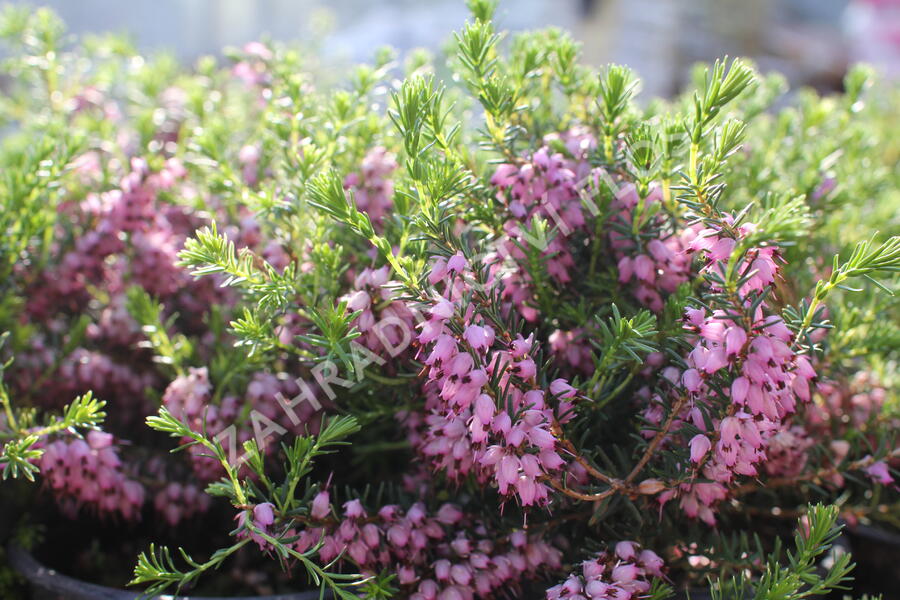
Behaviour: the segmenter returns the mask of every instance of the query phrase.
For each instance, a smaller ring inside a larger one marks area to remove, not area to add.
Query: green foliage
[[[24,258],[39,263],[44,259],[40,244],[46,243],[48,235],[56,221],[56,204],[60,196],[60,180],[70,160],[80,150],[80,143],[74,140],[61,128],[55,132],[45,133],[47,137],[23,149],[7,146],[0,154],[0,164],[3,174],[0,181],[0,231],[4,231],[0,246],[0,286],[7,287],[13,280],[10,276],[13,265]]]
[[[491,21],[496,11],[499,0],[466,0],[466,5],[469,10],[477,21],[487,22]]]
[[[831,276],[826,280],[817,281],[811,300],[802,302],[799,308],[788,307],[785,311],[786,321],[797,329],[797,337],[809,350],[815,346],[809,336],[810,330],[830,327],[824,318],[824,307],[822,303],[833,289],[839,289],[855,292],[862,291],[848,286],[844,283],[849,279],[862,277],[892,296],[892,291],[872,277],[874,276],[900,272],[900,237],[893,237],[878,246],[874,246],[874,239],[860,242],[856,246],[847,261],[841,263],[838,255],[834,255]]]
[[[354,417],[340,417],[324,420],[318,434],[294,438],[292,446],[283,445],[286,462],[286,471],[283,483],[276,486],[266,474],[264,461],[256,440],[246,441],[242,457],[231,457],[219,434],[211,439],[205,431],[197,433],[162,406],[157,416],[147,417],[147,426],[177,439],[188,438],[189,442],[178,447],[174,452],[196,444],[204,446],[224,469],[226,477],[209,488],[215,495],[224,496],[239,510],[251,511],[254,500],[274,499],[278,513],[286,515],[296,511],[300,504],[295,494],[298,484],[310,473],[314,459],[332,453],[334,447],[348,444],[344,439],[359,431],[359,424]],[[255,527],[249,517],[232,534],[237,539],[231,546],[217,550],[206,562],[197,562],[181,547],[177,552],[190,569],[185,570],[178,568],[168,547],[153,547],[139,556],[130,585],[147,585],[143,595],[154,596],[175,586],[176,592],[190,585],[203,573],[220,567],[227,558],[249,542],[251,533],[270,544],[272,552],[282,561],[297,561],[303,566],[313,584],[322,590],[329,589],[339,598],[350,600],[357,597],[351,590],[368,582],[360,575],[329,572],[333,564],[321,566],[315,561],[318,544],[302,553],[293,549],[287,535],[271,535]],[[242,466],[246,466],[266,491],[261,491],[246,471],[242,473]],[[382,587],[386,582],[379,580]]]
[[[146,335],[148,341],[141,346],[151,348],[154,353],[154,360],[158,363],[171,366],[177,375],[182,375],[184,371],[184,366],[192,351],[191,345],[187,337],[180,333],[170,336],[168,331],[172,329],[178,315],[172,315],[165,320],[163,315],[164,305],[157,304],[147,292],[138,286],[134,286],[127,291],[127,309],[132,317],[141,327],[142,332]]]
[[[603,374],[604,370],[621,368],[624,363],[638,362],[642,360],[642,355],[652,352],[656,349],[652,341],[656,333],[656,317],[647,310],[643,310],[633,317],[627,319],[622,317],[617,306],[612,304],[612,314],[608,321],[598,320],[599,339],[590,340],[597,350],[597,361],[595,369],[598,374]]]
[[[4,363],[0,363],[0,404],[2,404],[4,420],[0,424],[0,436],[7,439],[0,451],[0,470],[2,470],[2,479],[23,477],[29,481],[34,481],[34,476],[40,472],[37,464],[43,454],[43,449],[34,447],[41,439],[62,432],[76,433],[80,430],[98,428],[107,414],[103,410],[105,403],[94,398],[90,392],[80,396],[64,407],[60,417],[50,419],[43,425],[36,423],[36,412],[26,408],[18,409],[13,404],[3,380],[4,371],[12,365],[12,358]],[[0,350],[5,345],[9,336],[9,332],[3,332],[0,336]]]
[[[625,126],[622,118],[630,107],[630,103],[638,85],[638,81],[633,72],[626,67],[617,65],[609,65],[599,78],[599,94],[597,102],[602,120],[602,126],[604,137],[604,151],[606,159],[611,162],[613,157],[613,141]]]
[[[858,291],[842,285],[844,281],[851,278],[864,277],[888,293],[892,292],[872,278],[871,274],[895,273],[900,271],[900,235],[891,238],[879,246],[873,248],[873,240],[863,241],[858,244],[847,261],[841,264],[837,255],[834,256],[832,273],[827,281],[821,281],[817,283],[813,298],[820,301],[824,299],[831,290],[836,287],[853,291]]]
[[[693,98],[694,112],[691,118],[686,124],[686,129],[690,137],[692,144],[699,144],[704,137],[705,129],[721,112],[724,107],[735,99],[756,81],[756,77],[753,70],[746,61],[737,58],[731,62],[730,66],[726,67],[727,59],[723,60],[716,60],[711,70],[706,71],[702,88],[695,93]]]
[[[0,381],[0,397],[7,416],[6,427],[13,439],[7,442],[0,453],[0,465],[4,465],[3,479],[23,477],[30,481],[34,481],[34,475],[40,471],[36,464],[43,454],[43,449],[33,447],[43,438],[64,431],[72,432],[99,427],[106,415],[103,409],[105,403],[94,398],[90,392],[78,397],[63,409],[63,415],[42,426],[33,425],[34,414],[30,412],[23,412],[16,417],[6,389]]]
[[[817,572],[817,563],[831,547],[840,533],[842,526],[837,525],[838,509],[834,506],[810,505],[804,520],[799,521],[798,530],[794,537],[794,550],[787,553],[785,566],[781,564],[780,550],[773,552],[766,563],[765,569],[757,582],[744,577],[714,582],[711,591],[714,600],[792,600],[814,596],[821,596],[838,589],[848,589],[842,585],[850,580],[849,574],[853,568],[850,554],[844,553],[836,554],[826,567],[827,571],[824,575]]]
[[[191,268],[194,276],[201,276],[221,273],[226,277],[222,284],[227,287],[240,287],[257,302],[261,310],[281,308],[287,303],[294,288],[294,275],[293,264],[281,272],[244,248],[237,254],[233,241],[229,240],[226,235],[218,233],[214,222],[210,227],[199,230],[194,238],[187,240],[185,247],[179,254],[180,261],[177,265]]]
[[[297,336],[299,340],[306,342],[315,347],[321,348],[326,353],[319,355],[321,360],[328,361],[339,360],[348,373],[352,373],[356,371],[349,344],[361,335],[352,324],[359,316],[362,311],[348,312],[346,302],[342,302],[335,306],[327,306],[321,309],[310,309],[310,319],[322,333],[321,335],[309,334]],[[361,374],[357,374],[361,379]]]
[[[34,463],[40,459],[42,452],[32,447],[40,440],[37,435],[27,435],[27,436],[7,442],[0,453],[0,464],[4,464],[3,479],[10,477],[14,479],[23,476],[30,481],[34,481],[34,474],[38,473],[39,469]]]
[[[454,34],[457,42],[459,59],[470,74],[471,78],[468,83],[478,90],[490,80],[493,75],[496,62],[494,55],[495,47],[499,39],[499,35],[495,33],[491,22],[478,19],[473,23],[468,23],[461,32]]]

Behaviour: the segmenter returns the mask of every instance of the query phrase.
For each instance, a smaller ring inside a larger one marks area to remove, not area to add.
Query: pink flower
[[[743,405],[747,397],[750,386],[749,380],[745,377],[742,376],[737,378],[732,382],[731,391],[731,398],[734,403],[738,405]]]
[[[535,362],[531,358],[527,358],[517,363],[515,363],[514,370],[519,377],[526,380],[532,379],[536,374],[537,371]]]
[[[440,559],[435,562],[433,566],[435,574],[436,579],[440,581],[447,581],[450,576],[451,562],[445,559]]]
[[[663,576],[662,569],[664,562],[657,554],[650,550],[644,550],[640,552],[639,561],[646,571],[654,576],[661,577]]]
[[[722,261],[729,258],[736,244],[736,240],[729,238],[721,238],[712,244],[708,251],[708,258],[712,261]]]
[[[591,580],[585,587],[585,591],[588,597],[592,599],[600,599],[608,597],[607,592],[610,585],[599,580]]]
[[[441,506],[437,513],[437,520],[446,525],[452,525],[458,523],[463,517],[463,513],[459,508],[452,504],[447,503]]]
[[[454,272],[458,273],[468,269],[468,263],[462,253],[458,252],[447,260],[446,267],[449,272]]]
[[[534,446],[543,450],[552,449],[555,447],[556,439],[550,431],[542,427],[535,427],[528,431],[527,436]]]
[[[456,342],[452,336],[445,334],[438,337],[432,351],[424,363],[430,365],[438,361],[443,362],[451,358],[456,351]]]
[[[613,568],[612,575],[613,581],[621,585],[629,583],[635,580],[639,574],[639,569],[635,564],[620,564]]]
[[[623,541],[617,543],[615,547],[615,554],[621,559],[625,561],[631,561],[635,559],[637,551],[637,544],[629,541]]]
[[[408,541],[410,532],[408,526],[398,524],[390,527],[387,531],[387,538],[390,543],[395,546],[402,547],[406,545]]]
[[[544,394],[543,390],[531,390],[525,393],[523,401],[523,406],[527,408],[540,411],[545,408],[544,399]]]
[[[649,256],[641,254],[634,259],[634,268],[635,276],[639,279],[651,283],[654,281],[654,265],[653,261]]]
[[[539,453],[539,459],[544,468],[548,471],[559,469],[564,463],[563,459],[554,450],[546,449]]]
[[[477,351],[484,350],[490,347],[494,340],[494,330],[489,326],[470,325],[465,329],[464,336],[467,342]]]
[[[881,485],[890,485],[894,483],[894,479],[890,473],[888,466],[884,461],[877,461],[865,468],[865,470],[869,477],[875,482]]]
[[[690,308],[685,310],[685,317],[688,323],[696,327],[701,327],[705,321],[706,314],[703,309],[696,309]]]
[[[514,165],[510,164],[500,164],[497,168],[492,176],[490,181],[492,186],[499,187],[508,187],[513,183],[518,172],[518,168]]]
[[[634,263],[632,258],[628,256],[623,256],[618,262],[617,267],[619,272],[618,279],[619,283],[626,283],[631,279],[634,273]]]
[[[454,564],[450,570],[450,579],[456,583],[462,586],[468,585],[472,578],[472,572],[470,568],[462,564]]]
[[[746,342],[747,338],[746,332],[742,328],[732,325],[726,330],[725,337],[726,352],[729,357],[736,355],[740,352]]]
[[[497,472],[497,481],[503,494],[507,486],[513,484],[517,481],[520,464],[517,457],[510,455],[506,455],[500,461]]]
[[[326,491],[320,491],[313,499],[311,511],[310,513],[313,518],[318,519],[325,519],[330,513],[330,504],[329,493]]]
[[[522,475],[516,480],[515,485],[518,494],[522,505],[524,506],[528,506],[534,503],[537,492],[537,487],[534,480],[526,475]]]
[[[728,360],[724,350],[721,346],[717,346],[707,354],[703,368],[704,372],[708,374],[712,374],[728,365]]]
[[[720,439],[721,439],[727,442],[731,442],[736,440],[740,433],[740,423],[737,418],[730,416],[723,418],[719,425],[720,433]]]
[[[700,375],[696,369],[688,369],[682,376],[682,383],[689,392],[697,392],[700,388],[702,381]]]
[[[359,518],[365,518],[366,512],[361,503],[358,499],[354,499],[347,502],[343,505],[345,516],[352,519]]]
[[[496,406],[492,398],[486,394],[480,394],[475,401],[475,416],[484,424],[489,423],[493,418]]]
[[[253,510],[253,518],[256,525],[263,529],[274,523],[274,504],[266,502],[255,506]]]
[[[690,440],[690,457],[692,462],[698,463],[709,452],[711,445],[709,438],[702,434],[697,434]]]
[[[435,257],[432,262],[431,269],[427,280],[433,285],[435,285],[444,280],[448,273],[447,261],[441,257]]]
[[[550,393],[561,398],[571,398],[575,396],[577,392],[566,380],[562,379],[556,379],[550,383]]]
[[[451,318],[455,311],[455,304],[446,299],[442,298],[429,310],[431,315],[439,319],[445,320]]]
[[[347,298],[347,307],[350,311],[365,310],[369,308],[371,304],[371,300],[368,294],[362,290],[358,290]]]

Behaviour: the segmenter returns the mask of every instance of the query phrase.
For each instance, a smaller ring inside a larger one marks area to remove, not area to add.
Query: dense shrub
[[[900,337],[893,291],[899,269],[897,92],[861,66],[848,73],[845,94],[824,98],[806,90],[787,96],[784,81],[737,59],[698,69],[696,88],[671,101],[637,102],[638,79],[621,65],[594,71],[578,63],[578,45],[556,29],[505,36],[494,29],[491,1],[470,1],[473,17],[458,33],[445,71],[417,52],[401,66],[387,50],[339,83],[320,86],[302,50],[255,43],[234,52],[227,69],[206,58],[187,71],[168,58],[143,59],[115,37],[70,42],[51,13],[6,10],[8,94],[3,106],[0,330],[5,331],[3,476],[37,478],[63,515],[107,524],[142,520],[167,524],[173,537],[214,506],[232,508],[219,525],[231,543],[203,560],[156,547],[141,555],[132,580],[154,591],[191,584],[236,553],[258,551],[339,594],[441,600],[499,597],[596,598],[664,597],[670,584],[694,584],[714,572],[732,597],[838,584],[849,561],[839,558],[823,581],[813,574],[814,559],[833,538],[835,519],[897,521],[896,366]],[[789,568],[780,567],[774,533],[752,541],[753,523],[805,514],[808,502],[840,503],[840,508],[810,507]]]

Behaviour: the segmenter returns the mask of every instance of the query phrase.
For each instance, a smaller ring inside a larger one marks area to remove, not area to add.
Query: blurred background
[[[888,77],[900,78],[900,0],[502,0],[497,15],[498,26],[516,31],[553,25],[569,29],[584,45],[584,60],[597,66],[609,62],[626,63],[643,76],[645,94],[670,95],[688,79],[691,64],[729,54],[752,57],[764,71],[773,69],[784,73],[793,84],[811,85],[821,90],[837,89],[848,64],[862,60],[873,63]],[[128,34],[142,52],[168,50],[185,62],[265,37],[316,43],[325,59],[368,61],[379,46],[389,45],[403,51],[422,46],[438,53],[467,15],[463,0],[129,0],[45,0],[39,3],[56,9],[73,33],[116,32]]]

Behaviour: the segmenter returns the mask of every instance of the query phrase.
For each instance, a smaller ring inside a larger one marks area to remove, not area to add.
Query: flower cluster
[[[417,600],[465,600],[489,596],[504,588],[519,587],[524,579],[534,579],[539,572],[560,567],[561,552],[538,537],[519,530],[506,534],[493,532],[452,504],[444,504],[431,514],[420,501],[405,509],[391,503],[370,514],[359,500],[349,500],[339,507],[331,504],[329,491],[320,491],[310,504],[308,522],[294,545],[296,550],[305,551],[321,543],[317,553],[324,563],[340,557],[353,562],[365,573],[376,573],[385,568],[397,573],[397,581],[407,597]],[[258,504],[253,510],[253,522],[257,527],[270,529],[274,521],[270,507]]]
[[[241,59],[232,67],[232,74],[249,88],[266,86],[270,81],[271,77],[268,71],[268,64],[273,57],[272,51],[261,42],[249,42],[243,46]]]
[[[71,241],[61,228],[54,249],[59,259],[31,282],[30,300],[25,308],[30,319],[48,332],[36,335],[32,352],[21,357],[21,368],[12,379],[18,393],[31,393],[35,380],[41,384],[41,404],[57,407],[89,389],[117,408],[112,419],[113,431],[137,426],[158,407],[145,391],[159,388],[166,382],[147,359],[151,356],[141,348],[144,335],[126,306],[129,287],[136,285],[164,302],[171,315],[178,312],[185,330],[202,326],[204,313],[214,304],[222,306],[228,297],[210,280],[195,280],[177,264],[177,254],[189,233],[197,227],[197,217],[166,201],[163,196],[186,184],[187,171],[176,158],[165,159],[158,170],[152,170],[146,160],[133,157],[115,189],[87,195],[83,201],[64,204],[61,210],[81,232]],[[85,451],[85,442],[59,440],[52,443],[51,461],[65,444],[85,464],[83,476],[73,470],[73,484],[49,486],[70,507],[95,506],[101,514],[117,513],[127,519],[139,518],[144,497],[143,485],[123,477],[113,437],[102,437],[104,446],[96,446],[88,436],[90,452]],[[37,340],[64,332],[69,313],[89,315],[80,343],[63,355],[60,348],[43,348]],[[178,385],[163,400],[186,418],[199,421],[204,399],[201,390],[185,391],[178,407]],[[158,487],[171,487],[167,501],[157,496],[155,505],[170,523],[176,523],[172,510],[185,498],[171,496],[180,484],[158,481]],[[99,175],[101,164],[97,161],[79,161],[82,176]],[[188,496],[196,507],[202,494],[195,488]],[[216,425],[216,407],[205,418]],[[231,414],[237,414],[237,402],[231,401]],[[141,471],[140,465],[129,465],[128,471]],[[210,462],[206,458],[196,457],[198,463]],[[182,508],[177,511],[190,513],[194,508]],[[94,480],[103,484],[97,489]]]
[[[548,343],[551,352],[556,356],[556,360],[560,367],[567,366],[577,373],[590,374],[594,367],[589,339],[589,332],[583,328],[578,328],[566,331],[558,329],[548,336]]]
[[[550,240],[537,240],[545,260],[547,274],[559,284],[570,283],[574,260],[566,239],[585,227],[586,221],[580,193],[590,175],[587,155],[594,143],[588,134],[579,135],[572,133],[573,158],[569,158],[558,152],[552,152],[549,146],[543,146],[519,164],[506,163],[497,166],[490,183],[497,189],[496,196],[505,208],[504,236],[499,241],[486,262],[492,265],[492,271],[502,284],[502,297],[525,319],[533,321],[538,318],[532,291],[532,275],[527,268],[525,248],[535,244],[529,231],[536,217],[545,219],[557,231]]]
[[[210,498],[204,492],[202,488],[192,484],[183,484],[173,481],[166,485],[156,493],[153,499],[153,506],[171,527],[175,527],[181,522],[189,519],[195,515],[206,512],[210,505]]]
[[[807,411],[807,427],[812,435],[844,436],[852,431],[857,432],[869,431],[882,416],[885,401],[889,392],[873,373],[866,371],[859,371],[847,380],[823,380],[817,386],[818,401],[811,404]]]
[[[135,519],[139,517],[144,500],[145,490],[139,482],[128,478],[122,468],[122,462],[114,445],[112,435],[95,430],[89,432],[85,440],[77,439],[71,441],[55,440],[47,446],[41,459],[41,468],[48,483],[64,511],[74,518],[82,505],[88,505],[105,514],[118,515],[126,519]]]
[[[241,172],[244,182],[249,186],[253,187],[259,182],[259,167],[261,156],[261,152],[258,146],[250,144],[242,147],[239,152],[237,157],[241,167]]]
[[[793,335],[780,316],[765,314],[765,302],[755,300],[775,282],[779,269],[772,248],[752,248],[736,259],[731,256],[738,240],[723,236],[719,230],[708,229],[700,232],[690,247],[705,251],[705,271],[723,274],[728,271],[730,260],[738,260],[737,272],[743,283],[733,297],[734,301],[712,309],[698,308],[686,310],[685,329],[695,336],[694,349],[685,357],[686,367],[680,374],[675,368],[666,369],[663,376],[676,384],[676,393],[687,399],[680,418],[702,431],[689,439],[690,459],[708,482],[681,484],[681,506],[689,516],[699,517],[711,525],[716,520],[710,507],[727,496],[727,490],[737,476],[757,477],[759,464],[768,458],[790,459],[792,453],[803,452],[808,445],[789,425],[787,418],[797,410],[798,402],[809,402],[817,374],[808,359],[792,348]],[[662,407],[657,404],[648,409],[647,415],[651,422],[659,422]],[[718,414],[717,407],[723,392],[727,402],[724,414]],[[673,489],[659,495],[663,503],[680,492]],[[754,229],[749,223],[738,230],[745,235]],[[711,413],[711,430],[705,416]],[[779,468],[776,462],[770,469],[776,472]],[[713,388],[724,389],[721,394]]]
[[[158,380],[153,374],[139,371],[131,365],[118,363],[106,353],[88,350],[84,348],[76,348],[72,353],[64,358],[59,368],[60,379],[49,386],[51,390],[58,386],[59,390],[54,394],[56,398],[67,398],[87,390],[94,390],[98,393],[110,398],[131,398],[134,404],[138,404],[146,388],[155,385]],[[139,415],[122,415],[123,418],[129,416],[135,417]]]
[[[624,541],[616,544],[614,552],[601,552],[589,559],[582,562],[579,570],[573,573],[562,583],[548,589],[546,593],[547,600],[627,600],[645,597],[651,588],[653,578],[663,578],[663,560],[651,550],[642,548],[636,542]]]
[[[815,441],[808,436],[802,427],[796,425],[778,431],[767,440],[765,468],[766,473],[771,476],[794,478],[800,475],[807,466],[809,449],[814,446]]]
[[[819,461],[814,461],[806,449],[814,446],[814,440],[830,439],[824,472],[819,472],[825,482],[837,488],[843,488],[847,481],[838,466],[847,459],[851,448],[850,438],[863,438],[870,447],[877,445],[877,433],[880,428],[895,430],[900,426],[900,418],[883,408],[888,392],[872,372],[860,371],[850,377],[839,380],[825,380],[818,383],[814,400],[807,406],[802,424],[794,428],[796,441],[801,447],[795,449],[794,464],[802,466],[807,472],[811,469],[823,467]],[[859,460],[864,473],[875,483],[888,486],[894,485],[894,479],[890,469],[898,463],[889,457],[883,460],[874,460],[870,454]],[[798,473],[795,467],[789,470],[790,474]]]
[[[544,504],[548,499],[548,486],[540,480],[559,472],[564,466],[553,431],[554,423],[565,423],[571,416],[571,400],[577,393],[564,379],[554,380],[546,391],[536,381],[537,366],[531,355],[534,338],[497,339],[495,330],[477,310],[468,289],[475,276],[463,254],[458,253],[448,258],[434,257],[429,278],[432,286],[442,285],[441,295],[432,303],[417,339],[421,346],[428,375],[422,391],[426,394],[425,434],[418,441],[421,452],[452,478],[461,478],[473,472],[480,481],[493,481],[502,497],[516,497],[521,505]],[[497,397],[497,390],[503,390],[503,397]]]
[[[252,524],[253,528],[267,535],[270,533],[270,526],[275,522],[274,504],[267,502],[255,505],[251,511],[243,511],[238,514],[237,519],[239,527],[244,528],[239,534],[239,538],[245,538],[248,524]],[[258,532],[250,529],[249,537],[262,549],[270,548],[270,543]]]
[[[655,312],[662,311],[664,294],[670,294],[676,291],[679,285],[690,280],[691,256],[686,251],[697,234],[696,227],[687,227],[675,232],[666,233],[664,228],[665,220],[659,213],[663,195],[660,186],[653,186],[642,200],[634,183],[626,183],[615,193],[614,204],[616,226],[609,232],[609,242],[617,259],[618,281],[624,284],[632,284],[634,297],[641,303]],[[646,240],[648,230],[652,235]]]
[[[346,176],[343,183],[345,188],[352,191],[353,198],[359,210],[367,214],[376,230],[382,230],[384,220],[393,207],[393,182],[391,176],[398,166],[394,155],[385,148],[379,146],[371,149],[363,159],[360,171]]]
[[[233,435],[236,445],[254,438],[253,421],[240,415],[241,407],[246,407],[274,426],[299,434],[307,430],[315,430],[320,409],[311,402],[299,403],[289,415],[279,404],[279,398],[289,399],[297,395],[299,388],[295,381],[264,372],[253,373],[243,398],[227,394],[214,403],[211,385],[206,367],[191,368],[187,374],[178,377],[171,382],[163,394],[163,404],[178,420],[184,423],[194,432],[215,436],[220,434]],[[203,481],[211,481],[223,475],[221,463],[209,455],[208,450],[199,445],[191,445],[188,450],[195,475]],[[273,444],[263,447],[264,452],[277,452],[277,445]],[[191,439],[186,437],[181,440],[187,444]],[[225,432],[231,426],[231,432]]]
[[[123,294],[129,284],[137,284],[159,298],[173,300],[189,314],[202,313],[203,308],[220,299],[210,281],[193,281],[186,271],[177,266],[177,255],[186,237],[196,226],[195,218],[187,216],[182,209],[172,206],[163,207],[158,200],[160,194],[171,189],[186,176],[186,171],[177,159],[168,159],[161,170],[152,173],[146,161],[136,158],[131,161],[131,168],[122,178],[118,188],[98,194],[91,194],[82,202],[71,207],[72,219],[81,224],[84,230],[70,249],[60,249],[62,254],[56,267],[43,273],[40,279],[34,284],[28,310],[33,319],[48,319],[62,309],[84,310],[91,297],[89,288],[100,285],[115,298]]]
[[[347,309],[352,312],[361,311],[359,317],[352,323],[362,335],[358,342],[371,351],[384,358],[401,355],[406,356],[406,349],[410,347],[411,335],[415,328],[416,316],[407,304],[397,299],[396,282],[389,281],[390,273],[389,267],[385,266],[377,269],[365,268],[354,277],[353,292],[344,296],[342,300],[347,301]]]

